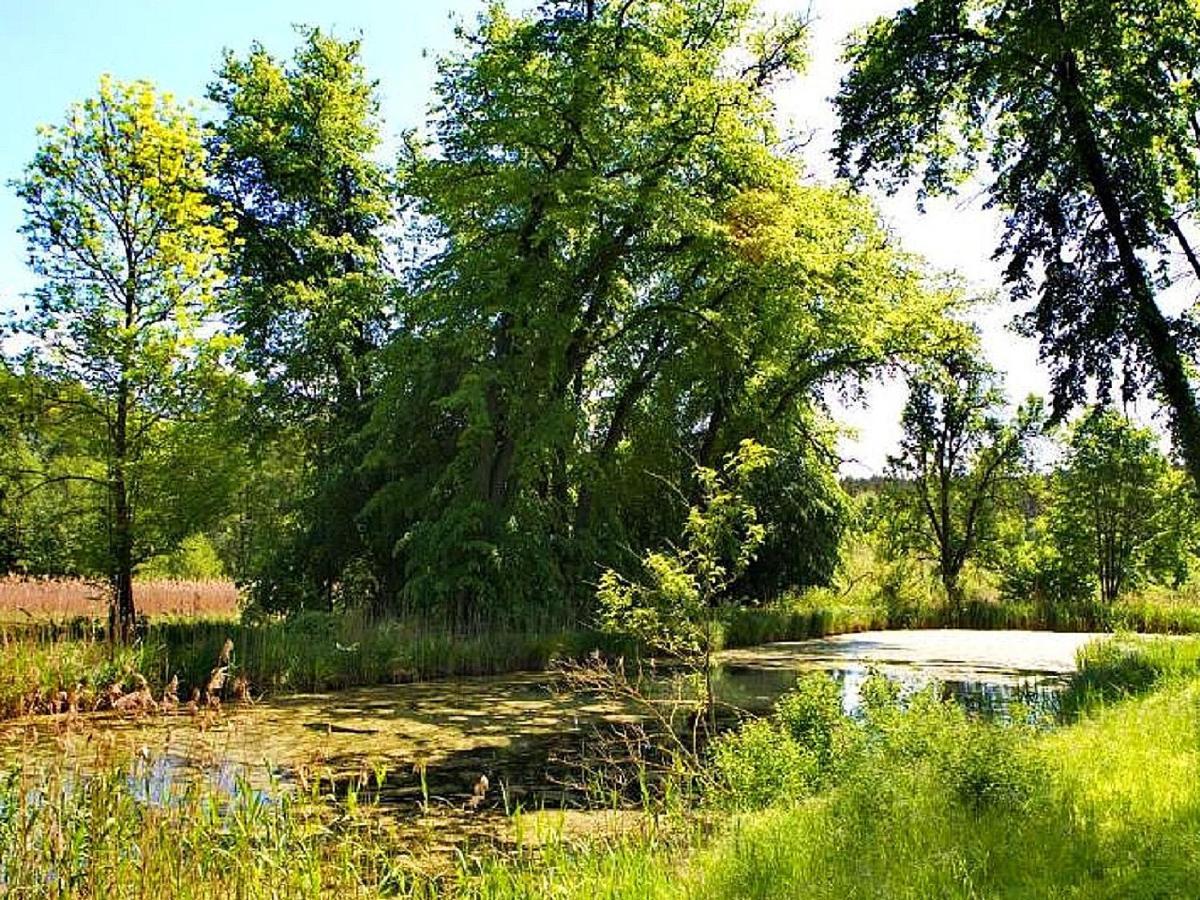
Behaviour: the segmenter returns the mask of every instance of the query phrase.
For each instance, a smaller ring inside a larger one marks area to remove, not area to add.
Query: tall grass
[[[1145,693],[1165,683],[1176,682],[1200,675],[1200,639],[1164,636],[1149,636],[1126,633],[1114,637],[1093,641],[1083,647],[1077,655],[1077,668],[1062,704],[1064,713],[1075,716],[1132,696]]]
[[[703,836],[684,854],[649,846],[612,846],[554,858],[550,873],[535,865],[495,865],[486,870],[472,896],[516,898],[661,898],[667,900],[772,900],[784,897],[863,898],[1155,898],[1194,897],[1200,880],[1200,742],[1200,677],[1184,675],[1200,641],[1186,651],[1151,646],[1147,655],[1181,674],[1148,696],[1102,708],[1073,725],[1047,734],[983,724],[936,706],[889,716],[871,751],[854,750],[860,761],[829,790],[778,793],[772,806],[736,815],[714,836]],[[778,747],[760,757],[763,765],[778,763]]]
[[[1152,587],[1132,594],[1107,608],[1096,604],[1048,605],[1030,601],[1015,601],[977,593],[956,609],[949,606],[934,592],[892,603],[869,587],[861,587],[847,596],[821,587],[762,606],[731,609],[725,617],[725,647],[734,648],[776,641],[791,641],[878,629],[924,629],[963,628],[985,630],[1027,630],[1073,632],[1133,632],[1149,634],[1200,634],[1200,598],[1195,589],[1176,591]]]
[[[0,629],[0,718],[11,718],[28,714],[65,711],[69,705],[84,710],[96,706],[106,689],[115,684],[123,690],[133,685],[135,673],[151,671],[157,663],[156,649],[143,643],[126,647],[113,647],[101,641],[65,637],[49,640],[31,639],[27,634],[13,635]]]
[[[596,650],[632,656],[637,649],[621,639],[590,631],[523,632],[492,630],[457,635],[416,622],[349,614],[308,613],[289,619],[252,623],[203,619],[166,619],[150,622],[131,647],[114,647],[105,640],[104,631],[89,620],[0,627],[0,718],[38,712],[61,712],[68,694],[79,693],[82,708],[90,708],[113,683],[127,690],[142,676],[156,694],[176,677],[181,697],[206,685],[228,642],[232,643],[226,682],[242,678],[253,692],[318,692],[359,686],[404,683],[441,677],[486,675],[545,669],[556,659],[579,659]]]
[[[0,897],[167,898],[229,898],[372,897],[399,892],[415,897],[426,894],[400,865],[403,859],[382,818],[345,801],[336,810],[318,796],[279,791],[268,795],[240,784],[231,796],[199,783],[172,791],[155,803],[146,802],[140,763],[83,776],[64,768],[17,770],[0,779]]]
[[[243,675],[260,690],[319,691],[355,686],[412,682],[436,677],[484,675],[544,669],[556,658],[579,658],[596,649],[618,652],[629,648],[611,636],[585,631],[520,632],[500,630],[455,634],[417,622],[348,614],[307,613],[291,619],[258,623],[168,622],[152,624],[144,640],[162,647],[160,670],[154,673],[159,680],[178,673],[182,682],[195,683],[206,675],[226,639],[233,640],[232,673]]]

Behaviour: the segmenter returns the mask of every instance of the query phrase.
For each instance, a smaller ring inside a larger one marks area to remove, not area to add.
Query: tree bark
[[[131,351],[127,343],[118,362],[120,368],[116,396],[116,411],[112,434],[113,445],[111,487],[113,518],[111,553],[112,606],[110,612],[110,638],[119,642],[128,642],[134,635],[136,616],[132,585],[133,565],[133,513],[130,501],[128,480],[129,444],[129,414],[132,399],[129,372]],[[125,342],[136,323],[137,295],[137,275],[134,250],[131,241],[125,240],[126,278],[122,299]]]
[[[127,478],[129,385],[123,376],[118,387],[116,418],[114,432],[114,455],[111,487],[114,515],[112,538],[112,606],[110,612],[110,632],[113,640],[126,643],[133,636],[136,618],[132,584],[133,558],[133,525]]]

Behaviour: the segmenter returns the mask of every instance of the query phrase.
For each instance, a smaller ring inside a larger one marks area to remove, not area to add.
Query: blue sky
[[[22,211],[6,181],[18,176],[35,149],[37,124],[60,121],[69,105],[94,91],[101,72],[123,79],[147,78],[181,98],[195,98],[203,115],[202,96],[224,47],[243,52],[256,39],[278,56],[288,55],[295,42],[293,23],[305,23],[333,29],[344,36],[362,32],[367,69],[380,84],[384,121],[389,137],[420,123],[430,94],[436,54],[452,47],[454,20],[471,20],[485,6],[482,0],[207,0],[0,0],[0,183],[0,308],[13,307],[34,282],[25,265],[22,239],[16,234]],[[782,117],[797,126],[814,129],[810,166],[818,176],[829,172],[825,154],[834,122],[828,98],[835,92],[840,72],[839,49],[850,30],[902,5],[893,0],[763,0],[768,10],[812,9],[812,62],[806,75],[783,87],[778,98]],[[926,256],[935,267],[960,271],[979,294],[999,289],[999,269],[989,260],[1000,228],[995,216],[982,210],[977,199],[933,203],[926,215],[916,213],[911,197],[878,198],[888,220],[910,249]],[[879,470],[898,439],[898,416],[905,395],[901,384],[881,383],[871,386],[866,404],[837,409],[838,417],[859,432],[843,444],[848,475]],[[1036,358],[1036,348],[1005,328],[1013,309],[1002,303],[977,313],[988,355],[1008,376],[1011,396],[1045,391],[1046,377]]]

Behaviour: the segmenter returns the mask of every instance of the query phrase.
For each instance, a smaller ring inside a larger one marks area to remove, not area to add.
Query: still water
[[[488,797],[491,804],[571,805],[556,773],[602,727],[636,719],[629,708],[594,695],[568,691],[548,675],[538,673],[369,688],[275,698],[249,706],[229,707],[217,718],[172,716],[127,720],[108,714],[83,717],[69,727],[53,716],[0,725],[0,765],[59,758],[88,770],[120,755],[142,760],[137,775],[140,791],[150,801],[160,800],[183,780],[204,779],[228,790],[238,781],[260,786],[279,780],[302,784],[310,778],[386,772],[386,800],[398,807],[427,808],[433,802],[458,810],[483,774],[504,790]],[[874,632],[731,651],[722,655],[716,689],[725,702],[749,712],[762,712],[804,672],[827,671],[839,679],[848,712],[858,706],[861,683],[874,669],[912,690],[936,682],[947,695],[984,714],[1004,714],[1014,700],[1050,712],[1075,667],[1076,651],[1095,635],[941,630]]]
[[[1075,667],[1077,650],[1098,636],[1093,634],[1014,631],[916,630],[870,632],[797,642],[779,643],[724,653],[717,689],[725,701],[749,711],[762,712],[803,673],[823,670],[835,676],[842,685],[844,708],[851,713],[859,706],[861,685],[871,671],[877,671],[912,691],[937,683],[943,694],[982,714],[1005,714],[1014,702],[1051,714]]]

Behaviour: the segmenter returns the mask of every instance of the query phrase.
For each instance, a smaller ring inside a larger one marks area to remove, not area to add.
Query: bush
[[[776,703],[775,712],[780,728],[815,758],[820,773],[827,773],[835,762],[835,753],[850,724],[843,710],[840,684],[826,673],[816,673],[800,677],[795,686]]]
[[[773,719],[754,720],[716,742],[712,758],[722,799],[739,808],[760,808],[839,784],[888,779],[898,771],[923,772],[948,789],[968,808],[978,813],[986,808],[1022,809],[1045,789],[1045,773],[1026,726],[984,722],[971,717],[953,701],[940,699],[935,686],[903,698],[896,683],[873,673],[863,686],[863,714],[854,718],[843,713],[839,684],[826,674],[802,676],[794,688],[777,702]]]
[[[771,720],[755,719],[744,723],[737,729],[718,738],[711,749],[718,796],[727,805],[740,809],[761,808],[776,802],[797,799],[810,794],[819,780],[819,764],[815,756],[800,745]]]
[[[960,800],[976,810],[990,807],[1021,810],[1042,792],[1047,775],[1040,759],[1032,753],[1028,742],[1024,740],[1020,729],[976,722],[961,730],[958,739],[941,748],[937,758],[937,765]]]
[[[1044,783],[1043,768],[1031,750],[1030,728],[1015,724],[987,722],[969,716],[955,701],[940,699],[934,686],[902,699],[893,683],[875,674],[864,688],[866,714],[863,721],[864,739],[873,752],[873,759],[886,766],[897,763],[930,767],[961,801],[976,810],[989,806],[1022,807]]]

